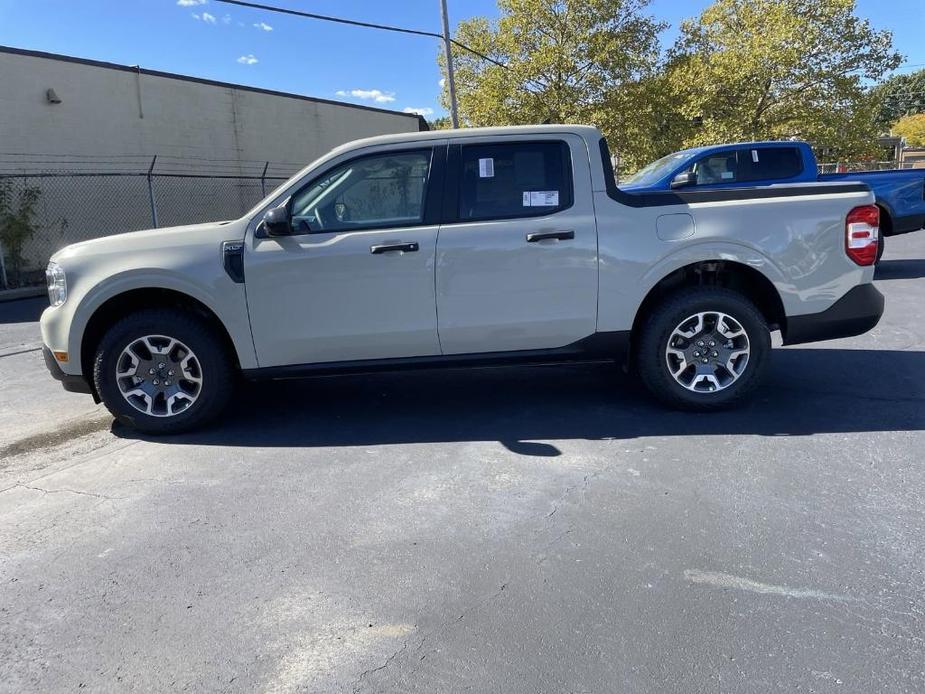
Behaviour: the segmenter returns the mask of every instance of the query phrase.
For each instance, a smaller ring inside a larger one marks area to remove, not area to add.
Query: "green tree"
[[[880,83],[872,90],[872,94],[878,104],[878,123],[884,131],[902,117],[918,113],[925,113],[925,68],[912,73],[893,76]]]
[[[496,22],[480,17],[460,22],[454,38],[482,55],[477,55],[457,47],[454,52],[457,97],[461,123],[473,126],[558,122],[595,124],[604,131],[616,151],[631,165],[640,165],[652,157],[653,114],[651,91],[659,58],[658,33],[666,26],[644,13],[649,0],[499,0],[500,16]],[[448,93],[444,89],[443,104],[448,107]],[[445,75],[442,54],[439,59]]]
[[[9,262],[9,269],[16,285],[20,284],[23,261],[23,250],[25,243],[35,234],[35,211],[40,195],[39,188],[26,186],[15,195],[10,179],[0,179],[0,243],[2,250]]]
[[[441,116],[428,121],[427,120],[428,126],[431,130],[435,130],[452,129],[451,117],[447,116]]]
[[[869,22],[855,16],[855,0],[717,0],[697,18],[682,23],[680,36],[671,52],[667,69],[670,89],[677,101],[682,122],[702,119],[702,126],[690,129],[684,138],[687,145],[753,139],[803,138],[836,157],[861,156],[875,150],[877,101],[865,88],[865,80],[876,80],[899,65],[903,57],[893,49],[891,33],[874,29]]]
[[[892,128],[892,132],[904,138],[909,146],[914,147],[925,147],[925,112],[905,116],[899,119]]]

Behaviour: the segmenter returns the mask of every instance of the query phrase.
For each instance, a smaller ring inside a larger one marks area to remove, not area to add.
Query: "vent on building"
[[[53,104],[57,104],[61,103],[61,98],[57,94],[54,89],[50,88],[46,92],[46,99],[48,103]]]

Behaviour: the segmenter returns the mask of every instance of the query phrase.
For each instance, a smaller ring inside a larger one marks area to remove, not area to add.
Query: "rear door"
[[[481,137],[450,145],[443,216],[437,243],[436,294],[439,337],[443,354],[458,354],[560,348],[592,335],[596,330],[598,273],[596,224],[591,196],[589,154],[582,138],[565,134],[558,136]]]

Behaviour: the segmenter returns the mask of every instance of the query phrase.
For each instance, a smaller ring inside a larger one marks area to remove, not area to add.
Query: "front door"
[[[570,135],[534,139],[478,138],[461,145],[451,145],[447,173],[447,196],[437,246],[436,292],[439,336],[444,354],[550,349],[567,346],[595,333],[597,320],[597,232],[592,200],[588,149],[581,138]]]
[[[260,367],[439,354],[434,289],[434,268],[437,232],[436,219],[425,213],[427,194],[434,184],[433,152],[444,153],[445,147],[381,150],[334,165],[292,196],[289,205],[293,235],[268,237],[255,234],[245,256],[246,290],[253,337]]]

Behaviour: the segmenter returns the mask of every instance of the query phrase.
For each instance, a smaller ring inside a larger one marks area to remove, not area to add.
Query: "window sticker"
[[[494,177],[494,162],[493,158],[479,158],[479,178],[490,178]]]
[[[559,190],[553,191],[523,191],[523,206],[526,207],[538,206],[542,207],[547,206],[559,206]]]
[[[759,159],[758,150],[754,149],[751,150],[752,161],[755,163],[759,163]]]
[[[727,180],[735,178],[734,177],[734,173],[730,171],[724,171],[720,173],[723,180]]]

